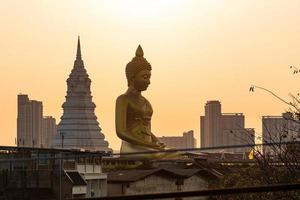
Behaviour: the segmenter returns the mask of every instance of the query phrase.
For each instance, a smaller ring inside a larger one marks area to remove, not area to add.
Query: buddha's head
[[[151,71],[151,66],[149,62],[143,57],[144,54],[142,49],[140,45],[139,45],[136,51],[136,55],[132,60],[132,61],[127,64],[126,69],[126,76],[128,84],[128,87],[132,87],[136,89],[138,91],[145,91],[150,83]]]

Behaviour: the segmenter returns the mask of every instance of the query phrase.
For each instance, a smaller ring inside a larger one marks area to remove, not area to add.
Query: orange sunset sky
[[[289,65],[300,66],[300,1],[223,0],[170,0],[122,0],[118,1],[84,0],[80,1],[70,0],[29,0],[25,1],[0,0],[0,41],[0,62],[1,70],[0,89],[1,93],[0,104],[0,145],[14,145],[16,135],[17,97],[18,93],[29,94],[28,98],[43,101],[44,115],[54,116],[58,123],[62,112],[61,106],[65,99],[66,91],[66,80],[73,66],[76,50],[77,35],[80,35],[83,60],[92,81],[92,90],[93,100],[97,106],[95,111],[102,130],[113,149],[119,149],[120,142],[115,133],[114,123],[115,99],[128,88],[125,76],[125,66],[133,57],[138,44],[142,45],[146,58],[152,65],[152,73],[151,84],[147,91],[143,93],[153,106],[152,130],[158,136],[181,135],[183,131],[194,130],[199,146],[200,115],[204,115],[204,105],[207,100],[221,100],[223,112],[243,112],[246,117],[246,127],[255,128],[259,135],[261,131],[261,115],[278,115],[287,110],[287,106],[262,90],[257,90],[253,93],[249,93],[249,87],[254,84],[270,89],[283,98],[289,100],[289,93],[298,94],[299,75],[293,75]]]

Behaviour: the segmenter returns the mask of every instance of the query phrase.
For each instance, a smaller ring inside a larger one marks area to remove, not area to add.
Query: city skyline
[[[3,26],[1,56],[3,72],[6,76],[1,79],[1,91],[3,95],[0,101],[1,111],[5,114],[1,116],[0,137],[0,145],[14,145],[16,134],[17,103],[16,96],[21,92],[27,94],[33,99],[40,99],[43,103],[45,115],[54,116],[58,121],[63,112],[61,106],[64,101],[66,86],[66,79],[72,67],[76,46],[77,35],[81,35],[82,52],[92,83],[93,99],[97,106],[95,111],[102,129],[112,148],[119,149],[120,141],[116,135],[114,125],[115,98],[126,90],[125,65],[130,61],[138,44],[142,45],[147,59],[153,67],[151,84],[147,92],[143,93],[151,101],[155,111],[152,120],[152,130],[158,136],[180,135],[183,131],[194,129],[197,141],[199,141],[199,117],[204,114],[203,104],[208,100],[218,100],[222,102],[224,112],[243,112],[246,117],[246,127],[253,127],[261,133],[261,115],[279,115],[288,109],[287,106],[263,91],[248,92],[252,83],[268,88],[288,100],[289,92],[297,94],[297,89],[290,86],[296,85],[298,78],[290,72],[289,65],[299,65],[300,40],[299,33],[300,18],[297,9],[300,3],[295,1],[287,3],[277,1],[272,3],[243,1],[243,3],[217,2],[176,1],[168,3],[169,9],[165,6],[160,8],[157,16],[153,14],[158,5],[148,2],[142,4],[140,10],[134,11],[128,16],[123,16],[130,8],[120,4],[115,10],[113,3],[92,1],[85,3],[75,3],[71,5],[64,3],[57,4],[47,1],[33,5],[34,0],[26,3],[11,1],[3,3],[0,9],[3,16],[0,21]],[[148,11],[145,16],[137,17],[146,5],[154,5]],[[62,21],[61,15],[66,8],[70,10]],[[90,12],[79,15],[82,8]],[[155,24],[161,19],[164,26]],[[11,20],[20,19],[16,23]],[[111,23],[104,23],[107,19]]]

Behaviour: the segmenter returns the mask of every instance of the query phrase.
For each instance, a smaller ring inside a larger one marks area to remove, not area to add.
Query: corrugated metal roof
[[[210,173],[209,171],[200,169],[188,169],[168,168],[155,168],[157,169],[152,169],[144,170],[140,169],[138,170],[134,169],[128,170],[121,170],[108,173],[108,182],[133,182],[154,174],[162,174],[173,177],[184,178],[184,179],[192,176],[196,174],[205,177],[203,178],[212,177],[216,175]]]
[[[66,171],[66,173],[73,185],[87,185],[87,183],[79,173],[80,172],[74,171]]]

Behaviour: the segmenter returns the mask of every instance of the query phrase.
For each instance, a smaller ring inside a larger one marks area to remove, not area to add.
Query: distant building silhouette
[[[235,145],[254,144],[254,129],[245,129],[245,118],[243,113],[221,113],[221,103],[218,101],[207,101],[205,108],[205,116],[200,116],[200,136],[201,142],[200,140],[201,147],[213,147]],[[231,149],[220,149],[213,152],[219,151],[235,153],[244,152],[248,152],[251,148],[235,148]]]
[[[287,112],[285,113],[284,113],[280,116],[263,116],[262,119],[262,143],[273,143],[288,142],[293,141],[293,137],[296,138],[298,133],[299,133],[300,127],[300,126],[299,122],[295,120],[292,113],[288,112]],[[279,147],[279,145],[273,145],[271,146],[263,146],[263,152],[272,154],[277,153],[274,151],[280,151],[280,149],[278,148],[273,148],[277,146]]]
[[[18,97],[17,131],[17,146],[22,147],[30,147],[45,148],[49,148],[49,144],[51,143],[53,137],[56,132],[55,118],[51,117],[52,116],[43,117],[43,106],[41,101],[30,100],[26,94],[19,94]]]
[[[44,148],[50,148],[50,146],[52,142],[53,138],[56,133],[57,129],[56,124],[56,119],[51,116],[44,116],[42,122],[42,145],[40,145]]]
[[[93,102],[90,89],[91,84],[91,80],[88,75],[81,57],[80,41],[78,37],[76,60],[75,59],[74,66],[67,80],[67,94],[66,99],[62,106],[63,108],[63,114],[59,123],[57,133],[54,138],[51,145],[53,148],[80,149],[92,151],[112,151],[108,146],[108,142],[104,140],[106,139],[100,128],[94,110],[96,106]]]
[[[24,147],[41,147],[42,141],[42,126],[43,110],[43,106],[41,101],[31,100],[29,100],[28,95],[23,94],[19,94],[18,97],[17,120],[17,146]]]
[[[184,131],[183,136],[172,136],[164,137],[166,136],[160,137],[158,137],[159,140],[166,145],[167,148],[183,149],[192,148],[196,148],[196,140],[194,137],[194,132],[195,131],[191,130],[187,132],[185,132]]]

